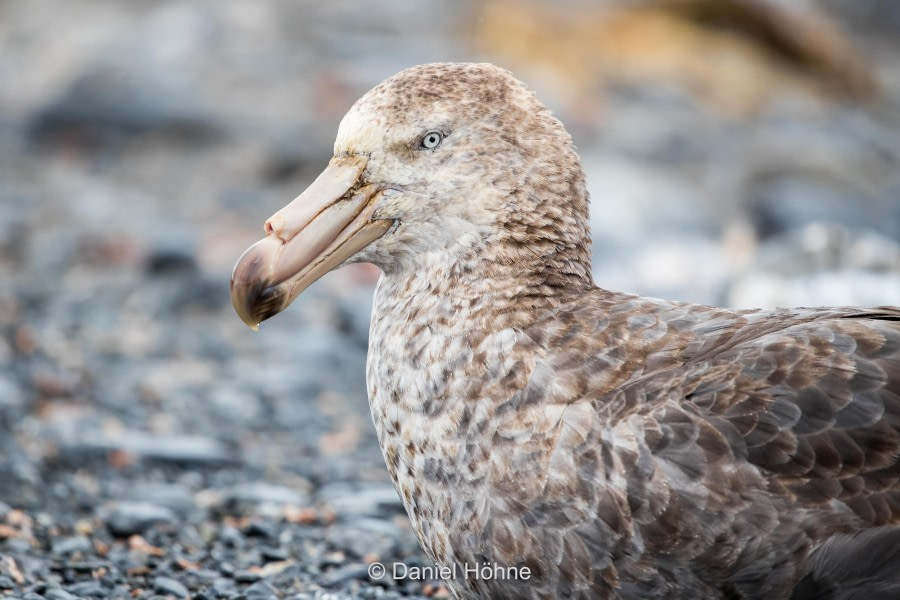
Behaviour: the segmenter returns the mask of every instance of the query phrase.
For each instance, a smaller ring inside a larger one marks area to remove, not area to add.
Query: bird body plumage
[[[446,581],[457,598],[761,599],[887,597],[900,589],[900,460],[900,308],[732,310],[641,297],[599,289],[592,282],[587,190],[578,157],[567,131],[520,82],[492,65],[442,64],[416,66],[387,80],[359,99],[342,122],[335,147],[335,172],[364,168],[358,190],[387,189],[368,204],[376,238],[344,262],[368,261],[383,269],[373,307],[367,373],[370,406],[386,464],[426,553],[441,566],[484,564],[529,568],[528,579],[461,578]],[[234,271],[235,305],[251,326],[281,309],[298,293],[271,278],[261,282],[253,252]],[[868,569],[860,559],[867,543],[885,551]],[[426,149],[419,142],[425,132],[439,132]]]
[[[894,523],[900,516],[900,433],[900,311],[852,309],[737,311],[649,299],[595,289],[557,301],[539,313],[509,311],[498,317],[490,300],[467,311],[438,289],[401,302],[388,275],[380,282],[373,313],[368,374],[371,408],[386,461],[418,535],[430,557],[440,565],[493,564],[528,568],[534,577],[524,580],[451,581],[460,597],[508,598],[788,598],[797,581],[808,574],[809,556],[830,537]]]

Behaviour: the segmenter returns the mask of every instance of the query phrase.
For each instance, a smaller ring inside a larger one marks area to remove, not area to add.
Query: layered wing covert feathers
[[[864,311],[852,309],[735,312],[621,296],[612,298],[606,293],[573,302],[524,332],[541,351],[527,383],[506,402],[508,410],[497,410],[489,509],[494,563],[529,565],[547,588],[520,587],[521,596],[653,598],[788,598],[797,579],[810,576],[815,551],[833,537],[900,521],[900,310],[888,308]],[[478,582],[484,594],[509,594],[513,586]],[[616,309],[631,315],[616,320]]]

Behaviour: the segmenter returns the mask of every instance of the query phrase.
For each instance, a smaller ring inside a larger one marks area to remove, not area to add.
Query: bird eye
[[[434,149],[438,147],[442,142],[444,137],[442,133],[438,131],[428,131],[423,137],[421,141],[421,147],[427,149]]]

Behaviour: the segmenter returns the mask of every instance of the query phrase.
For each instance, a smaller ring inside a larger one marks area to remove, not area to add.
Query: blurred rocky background
[[[592,192],[596,280],[603,287],[736,307],[843,304],[900,304],[900,6],[893,0],[497,0],[241,1],[5,0],[0,3],[0,597],[61,600],[76,598],[381,598],[447,596],[440,582],[368,579],[369,562],[425,564],[377,450],[365,397],[364,364],[371,291],[378,272],[361,265],[329,275],[255,335],[234,316],[227,293],[230,269],[243,249],[262,235],[262,221],[303,189],[327,162],[338,121],[352,102],[378,81],[412,64],[441,60],[486,60],[508,67],[535,89],[569,127],[580,149]]]

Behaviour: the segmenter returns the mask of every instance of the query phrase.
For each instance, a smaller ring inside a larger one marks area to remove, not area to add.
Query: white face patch
[[[385,146],[385,124],[383,118],[370,109],[371,105],[365,102],[363,97],[348,112],[341,121],[336,138],[334,148],[335,155],[344,154],[369,154],[380,149]]]
[[[336,138],[334,148],[335,154],[364,154],[368,155],[400,146],[414,146],[419,138],[431,131],[440,131],[442,136],[460,117],[445,108],[434,107],[430,110],[417,110],[415,115],[400,114],[383,104],[371,101],[367,95],[355,103],[341,121]]]

